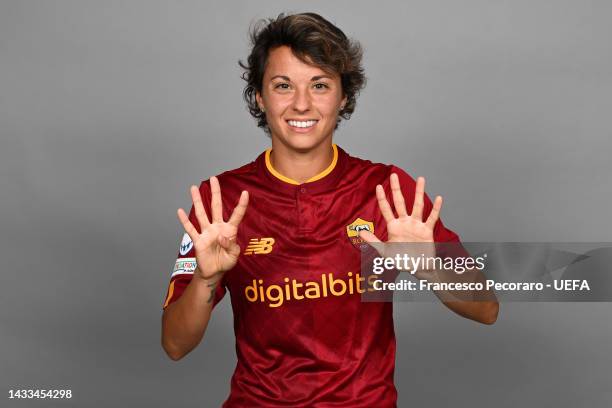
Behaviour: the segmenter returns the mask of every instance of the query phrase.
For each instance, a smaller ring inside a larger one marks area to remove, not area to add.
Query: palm
[[[196,217],[200,226],[201,232],[198,232],[182,209],[178,209],[178,217],[193,242],[199,272],[203,278],[208,278],[231,269],[236,263],[241,250],[236,241],[238,227],[246,211],[248,203],[248,193],[244,190],[240,197],[239,202],[228,221],[224,221],[222,215],[222,206],[220,186],[216,177],[211,177],[210,183],[211,187],[211,203],[212,221],[209,220],[203,205],[199,189],[195,186],[190,187]]]
[[[442,203],[442,197],[436,197],[433,207],[427,220],[423,221],[425,179],[421,177],[418,178],[416,187],[415,196],[412,212],[408,214],[397,175],[392,173],[390,181],[394,206],[398,216],[395,216],[387,199],[384,190],[380,184],[376,189],[376,194],[380,210],[387,223],[387,227],[388,243],[400,242],[405,243],[427,243],[427,247],[430,247],[429,243],[434,243],[434,227],[439,217]],[[368,231],[360,231],[360,237],[371,244],[378,244],[382,242],[372,233]],[[379,251],[382,253],[393,252],[387,245],[383,245]],[[380,244],[374,246],[380,248]]]
[[[219,244],[218,240],[219,236],[228,237],[235,237],[237,233],[237,228],[225,222],[223,223],[213,223],[203,230],[198,239],[194,241],[196,260],[203,274],[207,276],[214,275],[215,271],[226,271],[232,268],[236,263],[238,258],[238,254],[230,251]]]
[[[387,223],[388,242],[433,242],[433,230],[421,221],[409,216],[403,216],[405,217],[396,218]]]

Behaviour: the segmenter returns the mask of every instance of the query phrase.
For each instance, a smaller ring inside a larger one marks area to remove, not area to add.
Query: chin
[[[303,152],[308,151],[316,147],[321,142],[323,138],[319,137],[308,136],[300,135],[287,135],[284,141],[286,145],[290,146],[294,150]]]
[[[311,150],[315,148],[327,138],[323,132],[319,129],[312,132],[303,133],[295,132],[290,128],[284,127],[280,138],[283,143],[292,149],[298,151],[303,152]]]

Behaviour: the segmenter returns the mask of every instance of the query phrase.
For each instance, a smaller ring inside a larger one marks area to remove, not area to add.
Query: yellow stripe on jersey
[[[169,302],[173,295],[174,289],[175,280],[172,280],[172,281],[169,288],[167,297],[164,303],[163,308],[166,308],[169,303]]]
[[[333,157],[332,161],[328,167],[322,172],[317,175],[314,176],[306,181],[307,182],[312,182],[321,179],[329,174],[335,167],[337,163],[338,157],[338,153],[336,144],[332,144],[333,152]]]
[[[270,172],[274,176],[279,179],[290,184],[299,185],[300,183],[279,173],[271,164],[270,155],[272,148],[268,148],[265,153],[265,163],[267,168]],[[306,181],[306,183],[316,181],[321,179],[330,173],[335,167],[337,163],[338,157],[338,153],[336,144],[332,144],[333,152],[333,157],[332,161],[328,167],[320,173],[312,177]]]

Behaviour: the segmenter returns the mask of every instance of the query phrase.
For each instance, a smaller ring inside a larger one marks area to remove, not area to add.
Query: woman
[[[341,118],[348,119],[355,108],[357,94],[365,83],[359,44],[348,39],[338,28],[315,13],[280,16],[252,32],[253,47],[247,63],[242,65],[247,83],[244,94],[251,113],[271,138],[271,148],[246,165],[191,187],[193,205],[189,216],[180,208],[177,214],[185,230],[164,307],[162,344],[168,355],[177,361],[200,343],[214,306],[230,290],[238,359],[225,407],[395,407],[397,394],[393,381],[395,344],[391,302],[362,302],[360,296],[369,284],[360,273],[360,251],[364,242],[459,242],[459,238],[438,219],[442,203],[440,196],[433,203],[424,195],[425,181],[421,176],[416,182],[401,169],[352,157],[333,143],[333,134]],[[444,303],[457,313],[483,323],[493,323],[497,315],[497,301]],[[386,200],[391,195],[393,206]]]

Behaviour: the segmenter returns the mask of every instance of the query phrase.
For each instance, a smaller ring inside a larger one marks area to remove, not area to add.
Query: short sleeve
[[[188,234],[184,233],[180,241],[178,251],[177,258],[171,273],[170,280],[163,305],[164,310],[169,305],[179,299],[188,285],[190,283],[197,265],[195,256],[195,252],[192,241]],[[199,188],[205,210],[210,220],[210,204],[211,198],[209,181],[203,181]],[[226,291],[224,279],[216,288],[213,304],[213,308],[223,297]],[[199,233],[201,231],[200,226],[195,215],[193,204],[189,213],[189,219]]]

